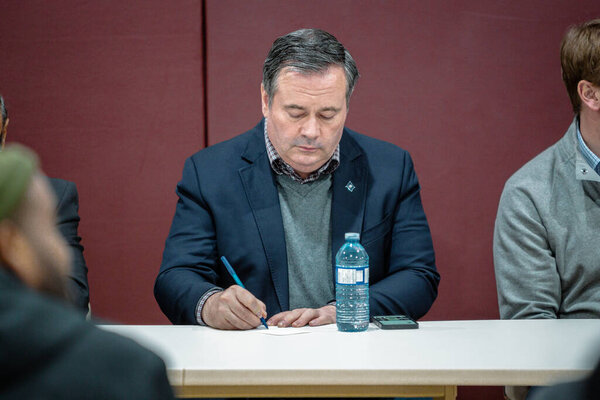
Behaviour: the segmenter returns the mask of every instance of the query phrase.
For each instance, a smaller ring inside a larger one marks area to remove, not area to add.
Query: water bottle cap
[[[360,239],[360,235],[359,233],[349,232],[347,233],[345,233],[345,240],[358,240]]]

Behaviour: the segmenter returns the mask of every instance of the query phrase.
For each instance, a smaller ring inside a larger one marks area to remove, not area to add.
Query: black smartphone
[[[391,315],[387,316],[376,316],[372,317],[372,322],[376,325],[381,329],[417,329],[419,326],[417,322],[404,315]]]

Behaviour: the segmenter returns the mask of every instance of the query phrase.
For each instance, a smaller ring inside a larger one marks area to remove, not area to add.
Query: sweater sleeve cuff
[[[223,291],[223,289],[219,287],[215,287],[211,289],[210,289],[204,293],[204,294],[199,300],[196,307],[196,322],[201,326],[207,326],[205,322],[203,321],[201,316],[204,305],[208,298],[215,293]]]

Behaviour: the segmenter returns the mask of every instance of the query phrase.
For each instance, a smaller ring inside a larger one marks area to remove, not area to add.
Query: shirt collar
[[[275,173],[279,175],[284,174],[296,181],[302,184],[312,182],[320,178],[321,176],[333,173],[339,165],[340,156],[339,145],[337,145],[331,158],[317,170],[313,172],[305,179],[304,179],[287,163],[280,156],[270,140],[267,131],[267,120],[265,117],[264,124],[264,135],[267,153],[271,167]]]
[[[595,170],[596,172],[600,174],[600,157],[599,157],[589,149],[582,137],[579,126],[579,118],[577,118],[576,126],[577,130],[577,137],[580,151],[583,156],[591,168]]]

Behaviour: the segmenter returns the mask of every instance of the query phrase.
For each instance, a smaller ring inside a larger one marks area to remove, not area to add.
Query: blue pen
[[[221,259],[227,270],[233,278],[236,283],[236,284],[245,289],[246,289],[231,265],[228,261],[225,256],[222,256]],[[264,325],[266,329],[269,329],[267,324],[264,318],[260,316],[260,320],[263,325]]]

